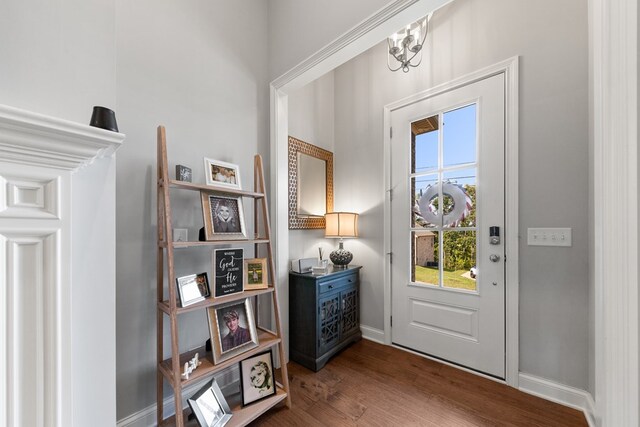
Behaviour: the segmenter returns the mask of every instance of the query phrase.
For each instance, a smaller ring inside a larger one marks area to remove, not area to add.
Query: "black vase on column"
[[[102,106],[94,106],[92,116],[90,122],[90,126],[96,127],[115,132],[119,132],[114,111]]]

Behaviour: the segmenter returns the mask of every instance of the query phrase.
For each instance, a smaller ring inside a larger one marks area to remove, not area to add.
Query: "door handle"
[[[500,260],[500,256],[495,254],[491,254],[489,257],[490,261],[494,262],[494,263],[499,261]]]

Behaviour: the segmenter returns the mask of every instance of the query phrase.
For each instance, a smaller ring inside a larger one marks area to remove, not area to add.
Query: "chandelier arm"
[[[408,65],[412,67],[417,67],[421,64],[422,60],[422,56],[421,56],[417,64],[414,65],[414,64],[409,63]]]
[[[414,52],[413,56],[410,57],[412,58],[407,59],[406,63],[407,62],[410,66],[411,65],[411,61],[419,54],[423,51],[422,50],[421,48],[418,52]],[[420,57],[420,62],[418,64],[420,63],[422,59],[422,54]]]

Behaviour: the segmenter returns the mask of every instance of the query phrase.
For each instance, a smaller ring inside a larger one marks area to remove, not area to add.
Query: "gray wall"
[[[529,2],[524,0],[459,0],[443,8],[435,14],[423,64],[406,74],[387,71],[385,44],[382,43],[335,70],[335,139],[337,204],[348,203],[361,213],[361,239],[349,243],[363,269],[361,299],[363,325],[383,329],[383,292],[381,256],[383,249],[383,175],[383,105],[516,55],[520,55],[520,173],[519,211],[520,231],[520,370],[582,389],[588,388],[589,279],[588,270],[588,145],[587,4],[582,0]],[[574,245],[570,248],[529,247],[525,244],[527,227],[572,227]]]
[[[385,0],[324,0],[320,1],[308,0],[269,0],[268,4],[269,22],[269,76],[271,81],[283,74],[314,53],[377,11],[393,1]]]
[[[115,103],[115,5],[113,0],[63,0],[52,2],[29,0],[3,0],[0,4],[0,85],[0,103],[15,107],[87,124],[91,118],[92,106],[101,105],[112,108]]]
[[[117,2],[117,105],[120,128],[128,135],[127,145],[118,153],[117,176],[117,308],[117,363],[118,419],[155,404],[156,364],[156,127],[161,124],[167,127],[169,174],[173,178],[175,163],[192,167],[195,182],[204,182],[203,156],[239,164],[243,189],[253,189],[253,154],[268,152],[267,11],[267,3],[245,0],[230,2],[201,0],[185,2],[142,0],[133,2],[122,0]],[[173,192],[174,226],[188,229],[190,240],[197,240],[197,232],[203,221],[198,193]],[[202,345],[208,336],[204,311],[199,311],[179,317],[181,351]],[[211,271],[211,252],[197,248],[177,251],[176,272],[178,276],[203,271]],[[170,353],[169,324],[165,321],[165,356]],[[245,210],[247,224],[252,224],[252,210],[247,203]]]
[[[288,100],[289,112],[289,135],[332,152],[334,151],[334,76],[332,71],[322,77],[289,94]],[[335,244],[332,240],[324,238],[324,229],[316,229],[312,230],[289,230],[289,259],[318,257],[318,246],[322,247],[327,259]],[[340,210],[339,206],[334,206],[336,210]],[[340,187],[334,186],[336,190]]]

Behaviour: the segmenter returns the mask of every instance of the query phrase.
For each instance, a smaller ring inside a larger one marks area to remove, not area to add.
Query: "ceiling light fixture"
[[[388,37],[388,69],[394,72],[402,69],[403,72],[407,73],[411,67],[417,67],[422,62],[422,50],[427,35],[429,23],[432,14],[427,15],[429,16],[409,25],[404,29]],[[391,66],[392,61],[391,58],[398,62],[397,69]],[[412,62],[417,56],[417,64]]]

